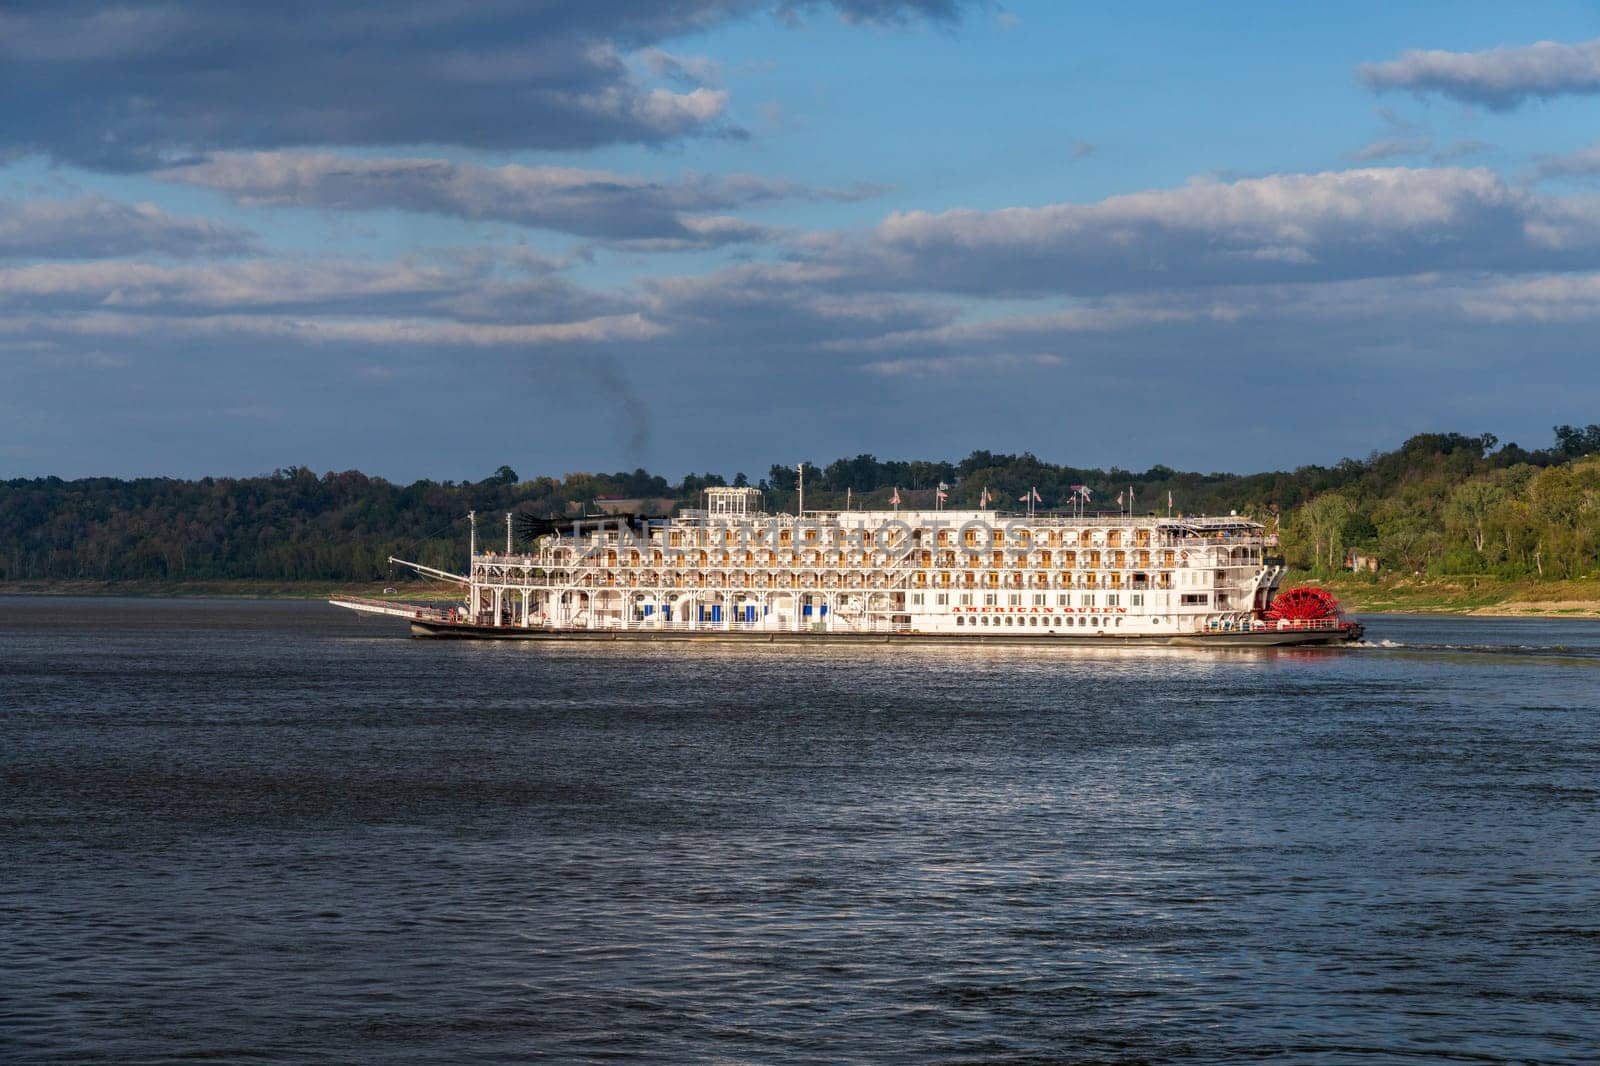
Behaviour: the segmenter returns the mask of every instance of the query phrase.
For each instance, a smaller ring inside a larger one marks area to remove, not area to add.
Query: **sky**
[[[505,463],[525,475],[628,469],[732,474],[864,453],[900,460],[1025,451],[1072,466],[1257,471],[1364,456],[1424,431],[1459,431],[1544,447],[1555,424],[1600,422],[1600,7],[1592,3],[1087,3],[941,0],[283,0],[277,4],[3,0],[0,15],[0,476],[245,476],[297,465],[393,478],[481,479]]]

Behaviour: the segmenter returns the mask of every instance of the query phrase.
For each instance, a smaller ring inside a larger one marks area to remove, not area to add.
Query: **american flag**
[[[902,501],[898,488],[896,486],[890,501],[891,505],[897,507],[901,505]]]
[[[1031,491],[1031,496],[1034,503],[1042,503],[1042,498],[1035,486]]]
[[[992,497],[986,486],[981,492],[979,504],[980,509],[985,509],[988,507]]]
[[[936,499],[942,502],[948,499],[948,488],[947,484],[941,481],[938,485],[936,492]]]

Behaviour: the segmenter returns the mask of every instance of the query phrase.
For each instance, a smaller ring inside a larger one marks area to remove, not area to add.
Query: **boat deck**
[[[915,632],[781,631],[524,628],[411,618],[411,632],[416,638],[588,642],[668,642],[714,644],[857,645],[881,644],[1047,646],[1153,646],[1222,647],[1323,646],[1349,643],[1360,639],[1364,627],[1354,621],[1338,627],[1208,631],[1204,633],[1153,635],[1099,633],[1093,634],[948,634]]]

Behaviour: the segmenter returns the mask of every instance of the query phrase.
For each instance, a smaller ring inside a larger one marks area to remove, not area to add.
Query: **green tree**
[[[1343,536],[1347,521],[1356,510],[1352,499],[1338,493],[1326,493],[1312,500],[1298,511],[1299,524],[1308,545],[1315,570],[1331,572],[1339,568],[1343,561],[1344,541]]]
[[[1427,519],[1402,506],[1395,506],[1382,509],[1374,514],[1374,523],[1377,529],[1380,560],[1385,567],[1404,572],[1421,573],[1440,548],[1441,536]]]
[[[1446,532],[1464,537],[1481,557],[1484,553],[1490,529],[1491,518],[1506,498],[1505,491],[1497,485],[1476,478],[1459,485],[1451,495],[1444,510]]]

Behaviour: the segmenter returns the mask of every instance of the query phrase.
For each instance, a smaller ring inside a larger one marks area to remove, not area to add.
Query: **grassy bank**
[[[1407,576],[1342,575],[1328,580],[1303,573],[1291,573],[1285,578],[1284,587],[1300,584],[1323,586],[1336,595],[1347,609],[1360,613],[1445,613],[1507,616],[1600,617],[1600,580],[1590,579],[1545,582],[1513,581],[1478,575],[1429,577]]]
[[[1307,573],[1290,572],[1283,585],[1317,585],[1331,590],[1348,609],[1359,613],[1444,613],[1513,616],[1600,617],[1600,580],[1591,579],[1554,582],[1507,581],[1485,576],[1417,577],[1354,575],[1320,578]],[[236,581],[140,582],[61,581],[57,582],[0,582],[0,595],[94,595],[148,597],[200,597],[290,599],[324,599],[339,593],[414,602],[458,602],[462,594],[450,585],[409,582],[388,586],[381,583],[276,582]]]

